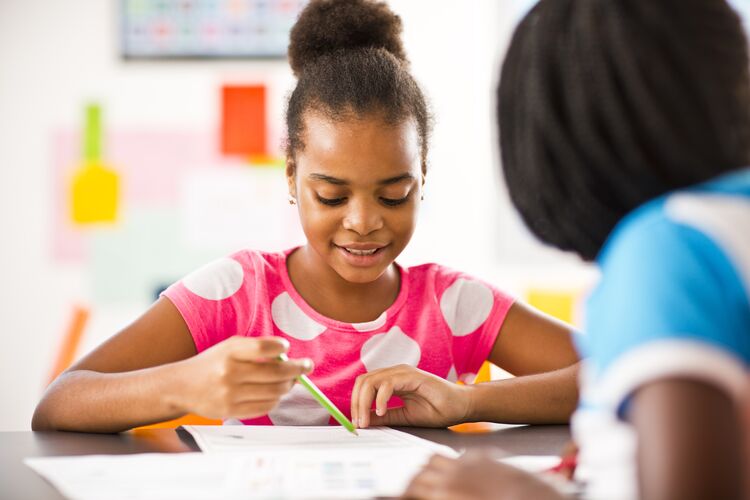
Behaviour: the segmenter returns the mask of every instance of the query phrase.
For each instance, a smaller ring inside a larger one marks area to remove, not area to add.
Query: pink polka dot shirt
[[[491,351],[513,299],[487,283],[435,264],[428,264],[407,268],[400,267],[401,287],[395,302],[374,321],[354,324],[334,320],[317,313],[297,292],[289,279],[286,260],[293,249],[278,253],[244,250],[204,266],[162,292],[179,310],[188,327],[199,353],[236,334],[249,337],[278,336],[290,341],[289,358],[310,357],[316,366],[309,378],[349,417],[351,393],[356,377],[367,372],[400,364],[407,364],[449,380],[471,382]],[[296,385],[268,415],[240,422],[246,424],[275,425],[324,425],[335,422],[301,385]],[[393,398],[388,406],[400,406],[399,398]],[[224,421],[235,424],[240,421]]]

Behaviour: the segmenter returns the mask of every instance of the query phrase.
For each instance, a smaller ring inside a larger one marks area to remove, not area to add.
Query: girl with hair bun
[[[289,59],[298,82],[289,99],[286,119],[288,134],[286,173],[291,204],[296,205],[307,241],[305,245],[280,252],[243,250],[198,270],[168,288],[149,311],[62,375],[49,387],[34,416],[33,428],[112,432],[193,413],[242,424],[325,425],[334,422],[301,386],[294,385],[294,378],[304,372],[357,426],[384,425],[444,426],[467,421],[490,420],[507,422],[550,423],[567,421],[576,403],[577,360],[568,327],[518,302],[499,289],[473,277],[432,263],[404,269],[395,262],[413,235],[425,181],[431,120],[425,97],[410,72],[401,41],[401,20],[384,3],[367,0],[312,0],[291,31]],[[460,385],[453,382],[472,379],[487,359],[519,377],[477,385]],[[276,359],[286,351],[291,361]]]

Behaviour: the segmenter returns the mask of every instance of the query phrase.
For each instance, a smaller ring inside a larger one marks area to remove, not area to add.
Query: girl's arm
[[[643,500],[673,498],[688,500],[710,498],[743,499],[743,471],[748,467],[742,452],[742,428],[738,408],[726,394],[714,387],[700,382],[682,379],[671,379],[651,383],[636,391],[630,403],[626,418],[635,427],[638,437],[638,454],[639,498]],[[517,469],[496,462],[490,457],[468,454],[457,460],[436,456],[412,480],[404,495],[405,498],[444,498],[481,499],[525,498],[563,500],[562,496],[537,478]]]
[[[278,362],[274,358],[289,347],[282,339],[233,337],[197,355],[190,332],[175,306],[167,298],[161,298],[140,318],[60,375],[47,389],[36,409],[32,422],[32,430],[66,430],[92,432],[117,432],[138,426],[176,418],[187,413],[194,413],[213,418],[246,418],[267,413],[292,386],[294,377],[311,369],[309,360]]]
[[[465,386],[457,385],[413,367],[402,365],[373,371],[357,378],[352,394],[351,410],[354,421],[361,427],[372,425],[415,425],[439,427],[470,421],[493,421],[509,423],[566,423],[577,405],[577,389],[578,357],[572,343],[572,329],[563,323],[520,303],[515,303],[509,311],[489,357],[490,361],[518,377],[509,379]],[[404,401],[404,407],[387,410],[387,402],[393,394]],[[370,411],[374,400],[376,404],[376,413]]]
[[[577,379],[579,360],[572,341],[573,331],[568,325],[526,305],[518,302],[510,308],[488,360],[517,377],[514,378],[472,385],[468,421],[496,421],[508,423],[525,423],[538,424],[567,422],[575,409],[578,400]]]
[[[635,428],[638,436],[637,454],[640,497],[645,500],[663,498],[697,499],[706,498],[743,499],[743,475],[747,468],[742,448],[743,432],[739,409],[726,393],[711,385],[689,379],[666,379],[647,384],[635,392],[630,402],[626,417]]]

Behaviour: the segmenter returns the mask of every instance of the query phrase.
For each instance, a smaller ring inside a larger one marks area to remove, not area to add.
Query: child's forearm
[[[77,370],[62,375],[48,389],[36,409],[32,422],[32,430],[55,430],[93,432],[120,432],[134,427],[176,418],[186,413],[179,401],[180,388],[183,384],[180,375],[180,362],[123,373],[103,373],[85,370]]]
[[[482,383],[470,386],[470,402],[469,421],[490,421],[508,423],[546,424],[567,423],[576,407],[578,398],[577,379],[579,363],[555,371],[491,382]]]

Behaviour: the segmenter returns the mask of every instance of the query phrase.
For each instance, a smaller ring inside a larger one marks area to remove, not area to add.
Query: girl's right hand
[[[419,473],[411,481],[402,498],[412,500],[422,499],[439,500],[521,500],[525,499],[544,500],[566,500],[564,496],[551,486],[538,477],[519,469],[496,461],[491,456],[481,451],[470,451],[458,459],[454,459],[435,454]]]
[[[234,336],[193,357],[178,362],[182,389],[179,393],[176,403],[180,410],[210,418],[232,418],[245,419],[266,415],[292,387],[297,376],[311,372],[313,367],[312,360],[305,358],[286,361],[281,361],[277,357],[288,350],[289,344],[285,339],[274,337],[253,338]]]

